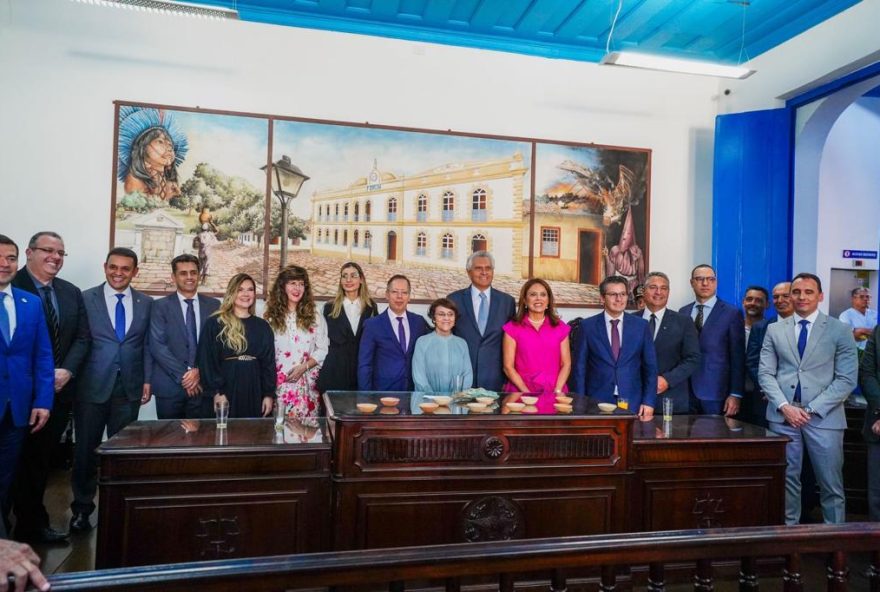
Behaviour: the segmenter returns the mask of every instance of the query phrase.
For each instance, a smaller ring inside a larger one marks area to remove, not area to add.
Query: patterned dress
[[[321,366],[327,354],[329,343],[326,322],[322,315],[317,314],[315,322],[306,330],[301,329],[297,324],[296,312],[290,312],[287,317],[286,330],[280,333],[275,332],[276,392],[278,405],[284,405],[287,416],[301,420],[306,418],[317,417],[319,410],[319,392],[316,387]],[[288,375],[295,366],[306,362],[310,357],[319,364],[308,370],[295,382],[288,382]]]

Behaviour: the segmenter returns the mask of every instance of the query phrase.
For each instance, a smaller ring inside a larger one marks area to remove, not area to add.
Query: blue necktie
[[[488,319],[488,313],[487,298],[484,292],[480,292],[479,295],[480,300],[477,319],[479,330],[482,336],[485,332]]]
[[[798,339],[798,350],[799,356],[802,360],[807,344],[808,334],[807,328],[810,322],[806,319],[799,321],[801,328]],[[793,400],[796,404],[801,402],[801,386],[799,380],[794,395]]]
[[[119,342],[124,341],[126,330],[125,331],[126,320],[125,309],[123,303],[124,294],[116,294],[117,302],[115,312],[115,330],[116,336]]]
[[[195,359],[197,347],[197,335],[196,318],[194,308],[193,299],[184,299],[187,306],[185,322],[186,326],[187,342],[188,353],[187,360],[187,364],[191,367],[195,365]]]
[[[403,324],[403,317],[396,317],[398,322],[398,338],[402,349],[405,353],[407,349],[406,345],[406,341],[405,330]]]
[[[5,306],[5,297],[8,295],[4,292],[0,292],[0,333],[7,344],[10,344],[11,340],[10,335],[10,321],[8,313]]]

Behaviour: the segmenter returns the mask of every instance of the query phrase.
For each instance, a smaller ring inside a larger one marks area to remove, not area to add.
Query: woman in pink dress
[[[516,313],[513,319],[504,325],[503,356],[503,367],[508,380],[504,387],[504,392],[548,392],[561,393],[567,391],[566,383],[571,369],[571,358],[569,340],[570,327],[560,320],[554,309],[554,303],[551,288],[544,280],[536,278],[526,282],[521,289]]]

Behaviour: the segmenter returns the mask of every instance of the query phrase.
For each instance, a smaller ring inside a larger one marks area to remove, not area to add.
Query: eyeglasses
[[[713,276],[701,276],[697,277],[692,277],[692,281],[703,284],[710,284],[716,282],[717,278]]]
[[[305,286],[305,282],[301,280],[288,281],[287,286],[290,286],[298,288],[304,288]]]
[[[454,312],[435,312],[434,315],[435,318],[455,318],[455,315],[456,316]]]
[[[670,291],[668,286],[659,285],[661,286],[655,285],[647,285],[645,288],[646,291],[657,292],[666,292]]]
[[[604,296],[612,298],[627,298],[628,294],[625,292],[613,292],[615,293],[605,292]]]
[[[360,278],[360,274],[357,272],[353,272],[351,273],[345,273],[341,274],[341,279],[344,280],[355,280]]]
[[[50,256],[56,254],[61,257],[66,257],[69,253],[64,250],[59,249],[55,249],[44,247],[34,247],[34,249],[45,253]]]

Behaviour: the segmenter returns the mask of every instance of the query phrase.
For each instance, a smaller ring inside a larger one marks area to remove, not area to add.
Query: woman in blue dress
[[[456,376],[463,376],[462,388],[467,389],[472,386],[473,372],[467,343],[461,338],[451,334],[458,316],[457,306],[448,298],[441,298],[434,301],[429,308],[428,315],[435,326],[435,331],[419,338],[416,342],[412,363],[412,373],[416,392],[453,392]]]

